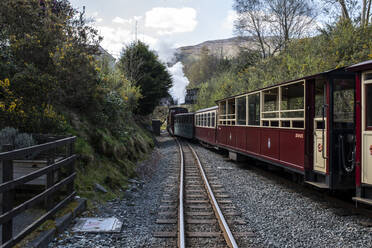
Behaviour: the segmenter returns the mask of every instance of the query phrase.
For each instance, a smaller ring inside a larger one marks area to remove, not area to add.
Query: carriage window
[[[366,87],[366,123],[368,128],[372,128],[372,84],[367,84]]]
[[[260,125],[260,93],[256,93],[258,94],[249,95],[248,98],[248,124],[257,126]]]
[[[271,126],[276,127],[280,126],[279,125],[279,121],[271,121]]]
[[[207,116],[207,127],[210,127],[210,113],[208,113]]]
[[[235,99],[229,99],[227,102],[227,124],[230,125],[235,125]]]
[[[292,123],[292,127],[295,128],[304,128],[304,121],[293,121]]]
[[[340,128],[344,128],[353,127],[354,123],[354,79],[334,79],[334,89],[333,96],[334,100],[333,104],[334,108],[334,126]]]
[[[364,80],[367,81],[368,80],[372,80],[372,73],[366,73],[365,76]]]
[[[212,127],[215,127],[216,119],[215,120],[216,115],[215,117],[215,112],[213,112],[212,115]]]
[[[226,101],[222,101],[224,102],[220,102],[219,105],[219,120],[220,124],[226,124],[225,119],[227,119],[226,116]]]
[[[237,99],[237,124],[240,125],[246,125],[246,96],[238,98]]]
[[[281,118],[304,118],[304,83],[302,82],[284,86],[281,87]]]
[[[281,127],[291,127],[291,126],[290,123],[291,125],[290,121],[281,121]]]
[[[279,116],[279,108],[278,104],[279,100],[278,96],[279,92],[279,88],[273,88],[275,89],[270,89],[263,92],[263,98],[264,102],[263,111],[263,118],[278,118]]]
[[[326,93],[326,81],[324,80],[316,80],[315,87],[315,118],[322,118],[323,112],[322,108],[325,103]]]

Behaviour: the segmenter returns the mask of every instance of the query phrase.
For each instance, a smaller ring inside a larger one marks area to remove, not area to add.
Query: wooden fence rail
[[[2,197],[2,212],[0,216],[0,224],[2,227],[2,248],[12,247],[37,228],[44,222],[55,214],[59,210],[72,200],[76,193],[74,190],[74,181],[76,174],[74,166],[74,162],[77,156],[74,153],[74,144],[77,137],[70,137],[30,147],[15,150],[9,145],[3,146],[3,151],[0,155],[0,160],[2,164],[2,182],[0,185],[0,194]],[[26,175],[14,179],[14,160],[22,160],[33,154],[39,154],[43,152],[46,156],[47,163],[46,167],[36,170]],[[42,216],[16,235],[13,235],[13,218],[17,215],[34,206],[39,203],[44,203],[47,212]],[[45,190],[28,200],[17,206],[14,206],[15,194],[15,189],[31,181],[46,175]],[[62,190],[65,186],[66,195],[64,199],[58,202],[55,202],[56,197],[55,193]],[[60,175],[56,178],[55,172],[61,172],[63,168],[65,176],[63,179]]]

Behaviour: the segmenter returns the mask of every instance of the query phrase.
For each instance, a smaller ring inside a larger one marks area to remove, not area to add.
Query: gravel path
[[[242,214],[242,218],[250,224],[250,228],[257,234],[250,242],[261,247],[372,247],[372,227],[365,227],[362,223],[372,221],[360,216],[341,216],[343,211],[333,207],[319,196],[306,192],[302,186],[291,183],[284,183],[274,177],[269,176],[258,169],[250,168],[247,164],[230,162],[223,156],[199,146],[194,146],[203,163],[207,163],[219,171],[218,176],[220,181],[231,195],[233,202]]]
[[[173,166],[178,166],[178,155],[174,140],[163,133],[161,137],[157,138],[158,144],[152,155],[152,158],[139,164],[138,168],[140,168],[139,174],[141,178],[137,180],[132,180],[131,188],[126,192],[126,196],[121,200],[115,200],[98,207],[97,213],[90,217],[116,217],[123,222],[122,232],[114,234],[103,234],[73,233],[70,231],[73,225],[71,225],[67,231],[56,238],[48,247],[71,248],[84,247],[158,247],[156,239],[152,237],[153,232],[157,230],[158,226],[156,223],[157,213],[160,203],[161,197],[163,193],[167,176]]]

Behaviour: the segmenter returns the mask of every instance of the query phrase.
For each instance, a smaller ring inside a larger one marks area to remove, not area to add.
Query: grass
[[[128,183],[128,179],[136,176],[136,162],[146,158],[154,145],[154,142],[149,132],[141,128],[133,121],[128,121],[129,129],[136,130],[129,133],[124,137],[115,137],[106,129],[94,127],[88,128],[95,131],[88,138],[82,135],[77,140],[75,147],[76,153],[80,154],[76,166],[77,176],[75,180],[75,186],[77,191],[80,196],[88,199],[88,207],[95,205],[90,202],[102,202],[123,196],[123,193],[127,187]],[[95,183],[102,185],[109,193],[103,193],[95,190]]]

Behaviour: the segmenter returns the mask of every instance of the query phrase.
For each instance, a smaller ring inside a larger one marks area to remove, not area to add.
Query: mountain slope
[[[253,42],[251,38],[232,37],[234,38],[215,40],[205,41],[205,42],[192,46],[187,46],[181,47],[176,49],[176,55],[177,61],[182,61],[180,62],[187,63],[196,60],[200,57],[201,48],[205,47],[209,49],[210,54],[231,58],[236,56],[238,53],[240,48],[246,48],[257,49],[256,45]]]

